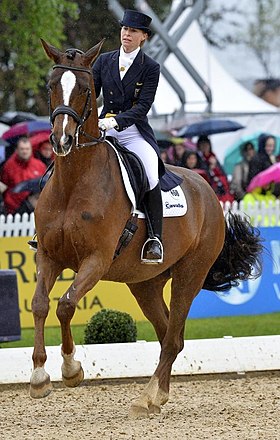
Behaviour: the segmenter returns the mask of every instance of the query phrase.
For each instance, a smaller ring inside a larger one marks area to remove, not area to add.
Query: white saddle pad
[[[182,216],[186,214],[187,210],[187,204],[185,196],[180,186],[174,188],[167,192],[161,190],[163,205],[163,217],[173,217]],[[120,156],[117,150],[112,143],[107,140],[105,141],[112,147],[116,154],[119,162],[121,172],[124,185],[129,199],[130,199],[132,206],[131,213],[137,213],[139,218],[145,218],[145,214],[136,209],[136,205],[135,196],[129,180],[128,174]]]

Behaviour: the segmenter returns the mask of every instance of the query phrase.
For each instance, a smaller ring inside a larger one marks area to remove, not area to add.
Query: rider
[[[121,45],[120,49],[100,55],[94,64],[93,71],[96,94],[98,98],[102,88],[104,105],[100,115],[99,126],[102,130],[107,130],[107,134],[114,137],[129,150],[137,154],[143,162],[149,182],[150,190],[146,193],[145,202],[154,235],[147,244],[143,262],[156,263],[161,263],[163,258],[163,249],[161,241],[162,231],[162,203],[159,179],[165,172],[163,164],[159,159],[160,153],[153,131],[148,122],[147,114],[153,104],[158,84],[160,72],[160,65],[144,53],[141,48],[151,34],[149,27],[152,20],[149,16],[135,10],[125,10],[123,18],[120,23],[121,27],[120,35]]]

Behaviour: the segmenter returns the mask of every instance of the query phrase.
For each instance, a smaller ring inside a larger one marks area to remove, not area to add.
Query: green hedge
[[[137,338],[137,328],[135,323],[130,315],[126,313],[114,310],[107,309],[103,309],[92,316],[92,317],[86,326],[84,334],[84,344],[96,344],[115,343],[136,342]]]

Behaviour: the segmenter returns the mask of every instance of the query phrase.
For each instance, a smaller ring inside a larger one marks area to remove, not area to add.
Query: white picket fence
[[[275,226],[280,226],[280,198],[275,201],[263,202],[256,202],[253,204],[246,204],[242,201],[238,203],[239,202],[234,201],[233,203],[226,202],[223,207],[225,213],[230,210],[234,213],[238,213],[242,216],[250,216],[251,224],[256,227],[260,226],[264,227]]]
[[[223,208],[225,213],[230,210],[234,213],[237,213],[244,217],[246,215],[250,217],[253,226],[280,226],[280,199],[275,202],[269,202],[268,204],[264,202],[256,203],[253,205],[245,206],[243,202],[224,203]],[[35,232],[34,217],[34,213],[30,214],[26,214],[21,215],[17,214],[16,215],[0,216],[0,237],[32,236]]]
[[[0,217],[0,237],[6,237],[33,236],[35,231],[34,217],[34,213],[30,214],[25,213],[22,215],[18,214],[14,215],[14,216],[10,214],[6,216],[2,215]]]

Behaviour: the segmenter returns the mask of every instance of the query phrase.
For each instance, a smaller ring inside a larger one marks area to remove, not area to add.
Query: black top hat
[[[120,21],[120,25],[142,30],[148,34],[150,36],[152,31],[148,28],[152,20],[152,18],[142,13],[135,10],[130,10],[128,9],[124,11],[124,15],[122,21]]]

